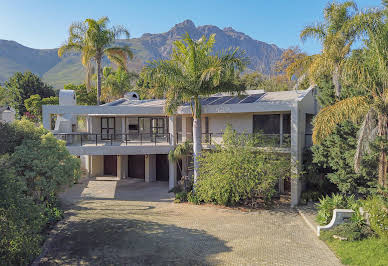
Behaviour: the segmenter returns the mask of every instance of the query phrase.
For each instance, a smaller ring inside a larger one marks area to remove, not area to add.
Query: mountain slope
[[[172,27],[168,32],[156,34],[145,33],[139,38],[135,38],[128,40],[120,40],[117,44],[124,45],[129,45],[134,51],[135,57],[129,64],[129,69],[133,71],[140,71],[146,61],[154,59],[163,59],[168,58],[172,50],[172,44],[175,40],[179,39],[187,32],[192,38],[197,39],[204,35],[208,37],[211,34],[216,33],[216,39],[215,50],[218,51],[232,47],[239,47],[245,50],[250,60],[249,70],[269,73],[271,69],[271,65],[279,59],[283,51],[275,45],[272,45],[259,41],[253,39],[244,33],[238,32],[231,28],[221,29],[215,26],[207,25],[196,27],[192,21],[187,20]],[[78,55],[70,55],[63,58],[58,58],[57,53],[57,49],[34,49],[23,46],[13,41],[0,40],[0,83],[4,82],[14,73],[18,71],[31,71],[43,77],[44,81],[52,85],[57,88],[63,88],[63,85],[69,83],[80,83],[84,81],[85,74]]]

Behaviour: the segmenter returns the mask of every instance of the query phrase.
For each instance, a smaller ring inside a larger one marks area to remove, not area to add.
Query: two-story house
[[[192,138],[192,120],[191,109],[188,104],[180,106],[175,114],[171,116],[166,115],[164,108],[165,103],[164,99],[139,100],[137,93],[128,93],[124,98],[98,106],[84,106],[76,105],[74,91],[67,90],[61,90],[59,96],[59,105],[53,106],[47,105],[43,107],[43,123],[44,127],[51,130],[57,137],[66,141],[68,150],[75,155],[80,156],[83,167],[90,176],[112,175],[121,178],[140,178],[147,182],[159,180],[169,182],[169,188],[174,187],[180,174],[177,168],[177,162],[168,161],[168,152],[179,143]],[[220,143],[224,129],[228,123],[237,131],[243,133],[253,133],[260,132],[262,137],[269,140],[268,145],[272,146],[279,152],[290,154],[293,177],[288,185],[291,191],[292,205],[296,205],[300,197],[302,185],[298,177],[301,168],[302,154],[305,147],[311,145],[311,122],[318,108],[314,95],[314,88],[298,91],[267,92],[259,91],[248,91],[242,96],[222,94],[202,98],[202,141],[204,149],[210,149],[216,143]],[[280,191],[284,189],[284,183],[279,184]],[[54,124],[53,120],[53,116],[57,117]]]

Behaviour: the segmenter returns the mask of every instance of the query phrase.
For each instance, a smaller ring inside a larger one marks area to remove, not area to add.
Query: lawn
[[[334,239],[330,236],[332,236],[330,232],[322,232],[321,239],[325,241],[326,243],[333,251],[341,261],[345,265],[388,265],[388,238],[372,238],[366,239],[359,241],[342,241]]]

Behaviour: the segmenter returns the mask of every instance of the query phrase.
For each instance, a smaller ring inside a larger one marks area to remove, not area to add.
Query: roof
[[[233,95],[229,93],[221,93],[202,98],[201,101],[202,106],[211,105],[222,105],[237,104],[258,103],[273,102],[282,103],[280,102],[289,103],[295,101],[302,98],[306,95],[309,90],[288,91],[270,92],[265,92],[261,90],[248,90],[242,95]],[[121,98],[112,102],[101,105],[102,106],[117,106],[150,107],[163,107],[165,104],[165,99],[132,100],[125,98]],[[182,106],[187,106],[190,104],[186,103]]]

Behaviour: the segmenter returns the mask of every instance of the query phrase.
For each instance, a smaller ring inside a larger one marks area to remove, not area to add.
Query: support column
[[[170,116],[169,119],[169,123],[170,143],[170,150],[172,150],[175,148],[176,144],[176,116]],[[169,189],[171,189],[176,186],[177,180],[176,172],[177,167],[176,162],[172,161],[169,160]]]
[[[154,154],[148,154],[150,155],[145,155],[145,182],[147,183],[156,181],[156,155]]]
[[[184,143],[187,139],[187,128],[186,124],[187,118],[184,116],[183,115],[181,120],[182,122],[182,143]]]
[[[125,135],[124,135],[126,132],[126,122],[125,124],[126,120],[126,117],[122,117],[121,119],[122,121],[122,123],[121,127],[122,125],[122,130],[121,130],[123,135],[122,136],[122,141],[125,142]]]
[[[304,125],[301,120],[301,116],[299,108],[299,102],[296,102],[291,110],[291,207],[294,207],[299,204],[301,194],[302,186],[300,178],[302,162],[302,152],[303,148],[302,137],[300,137],[304,135]]]
[[[126,155],[118,155],[117,158],[117,177],[120,179],[124,179],[128,177],[128,156]]]
[[[280,138],[280,148],[283,144],[283,115],[281,112],[280,117],[280,125],[279,123],[280,130],[279,134]]]

